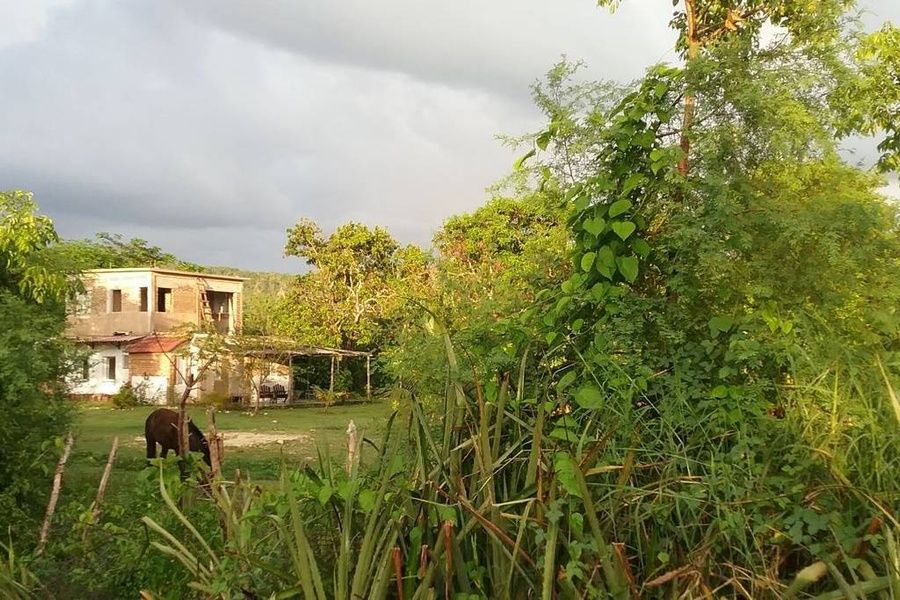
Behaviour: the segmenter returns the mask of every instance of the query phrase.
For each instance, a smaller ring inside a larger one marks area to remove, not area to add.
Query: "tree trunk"
[[[684,99],[684,105],[683,118],[680,137],[680,146],[683,153],[678,165],[678,171],[682,176],[687,177],[690,169],[689,155],[691,147],[690,130],[694,120],[696,101],[694,93],[690,88],[690,81],[686,81],[687,88]],[[694,0],[685,0],[687,56],[687,62],[688,66],[699,54],[700,42],[697,36],[697,19],[695,11]]]

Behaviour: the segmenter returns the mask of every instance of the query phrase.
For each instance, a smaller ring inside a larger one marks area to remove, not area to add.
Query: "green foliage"
[[[22,556],[16,554],[12,542],[8,545],[0,543],[0,592],[0,596],[9,600],[26,600],[32,597],[33,592],[37,586],[37,579]]]
[[[847,121],[843,124],[842,133],[858,132],[869,135],[885,135],[878,147],[881,152],[879,167],[885,171],[900,171],[900,128],[897,117],[900,112],[900,87],[897,83],[900,79],[900,28],[888,22],[881,29],[863,38],[856,49],[855,56],[859,71],[858,77],[852,79],[833,93],[831,103],[847,112]]]
[[[59,269],[66,272],[77,273],[87,269],[104,268],[123,268],[156,267],[202,272],[204,268],[196,264],[184,261],[156,246],[149,245],[147,241],[139,238],[125,239],[122,235],[103,232],[96,234],[95,240],[64,240],[48,249],[48,255]]]
[[[63,379],[69,370],[72,352],[61,338],[64,322],[61,302],[71,290],[66,277],[49,266],[43,251],[57,238],[49,218],[37,214],[31,195],[22,191],[0,194],[0,338],[0,401],[4,416],[0,423],[0,522],[0,528],[27,523],[41,510],[47,489],[47,474],[61,445],[61,437],[71,421],[71,411],[64,399]]]
[[[274,333],[289,336],[307,344],[346,348],[380,348],[390,339],[391,324],[428,283],[427,256],[415,246],[401,247],[384,229],[377,227],[371,229],[356,223],[341,225],[327,238],[314,222],[302,218],[289,232],[284,254],[304,259],[314,270],[297,277],[295,284],[277,304]]]
[[[119,391],[112,395],[111,400],[113,406],[117,408],[132,408],[144,402],[139,385],[137,389],[128,382],[127,382],[120,387]]]
[[[228,267],[206,267],[207,272],[244,277],[242,305],[243,309],[243,333],[249,335],[270,335],[276,333],[279,315],[278,310],[287,308],[283,306],[285,297],[291,292],[295,277],[291,275],[282,273],[250,271]]]
[[[450,218],[436,235],[434,243],[440,255],[435,264],[434,286],[422,301],[428,312],[423,320],[421,311],[399,324],[396,347],[382,354],[382,362],[390,373],[406,387],[426,396],[441,393],[445,384],[442,368],[446,357],[444,342],[435,332],[446,328],[465,349],[462,371],[488,376],[497,369],[507,370],[517,365],[516,344],[535,334],[536,325],[520,317],[534,303],[539,290],[557,285],[567,275],[566,252],[569,238],[562,222],[560,195],[548,189],[519,199],[495,198],[473,213]]]
[[[38,303],[62,299],[70,289],[65,276],[51,267],[46,255],[46,248],[58,240],[52,221],[48,217],[37,214],[37,206],[29,192],[15,190],[0,192],[0,291],[11,292],[24,299]]]
[[[584,65],[580,62],[571,62],[564,57],[549,70],[543,81],[538,81],[531,86],[533,103],[542,113],[549,124],[546,130],[518,137],[506,137],[505,141],[516,148],[526,143],[546,152],[540,165],[529,169],[522,163],[507,183],[518,183],[517,195],[523,193],[521,175],[551,175],[562,188],[566,188],[583,178],[593,168],[598,133],[603,127],[606,114],[627,92],[629,87],[609,81],[595,82],[578,80],[577,73]]]
[[[316,467],[284,473],[280,488],[263,490],[246,482],[213,482],[214,512],[188,518],[173,500],[166,502],[184,534],[149,519],[154,549],[177,559],[195,588],[210,596],[298,594],[313,598],[394,597],[399,585],[405,598],[446,597],[642,597],[701,596],[705,589],[717,588],[722,596],[780,597],[793,577],[821,559],[833,569],[804,586],[819,592],[857,579],[868,582],[859,590],[886,590],[896,556],[896,525],[878,526],[879,519],[891,523],[891,493],[896,500],[900,444],[890,432],[900,421],[884,404],[885,387],[856,398],[852,381],[834,388],[840,397],[818,399],[815,389],[795,389],[786,418],[765,418],[734,424],[727,444],[714,429],[686,431],[685,414],[705,410],[685,402],[663,404],[657,421],[645,428],[624,395],[604,395],[594,383],[579,384],[574,395],[580,406],[565,414],[554,409],[571,383],[559,392],[539,381],[528,385],[524,359],[513,381],[476,383],[471,395],[459,391],[459,371],[451,369],[444,406],[432,412],[414,396],[407,396],[401,421],[408,424],[395,443],[385,438],[371,469],[345,469],[322,458]],[[446,345],[448,363],[458,365],[455,349]]]

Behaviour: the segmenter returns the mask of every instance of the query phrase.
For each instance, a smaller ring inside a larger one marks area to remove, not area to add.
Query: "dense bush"
[[[62,302],[69,287],[64,275],[47,266],[43,253],[56,238],[52,223],[45,217],[36,214],[36,207],[30,195],[20,192],[2,192],[0,196],[0,406],[4,407],[0,424],[0,531],[14,524],[20,526],[39,515],[45,505],[47,475],[61,447],[61,438],[71,422],[71,409],[64,399],[62,382],[71,365],[71,351],[60,338],[64,323]]]

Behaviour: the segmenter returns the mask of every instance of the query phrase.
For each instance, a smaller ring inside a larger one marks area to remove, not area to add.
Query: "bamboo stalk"
[[[97,494],[91,508],[91,525],[97,522],[101,513],[101,505],[105,496],[105,492],[114,462],[117,454],[118,446],[118,436],[115,436],[108,457],[98,488]],[[86,540],[88,530],[86,527],[82,537],[82,541]]]
[[[40,535],[36,555],[39,556],[43,553],[48,539],[51,522],[58,500],[62,482],[62,477],[64,469],[72,448],[74,441],[73,435],[69,431],[65,444],[63,453],[58,462],[53,481],[52,489]]]

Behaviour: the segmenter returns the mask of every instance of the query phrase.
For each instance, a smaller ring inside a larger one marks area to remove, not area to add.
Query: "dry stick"
[[[96,523],[99,518],[101,511],[100,507],[104,498],[107,485],[116,456],[118,447],[118,436],[115,436],[112,445],[104,471],[102,475],[95,500],[91,507],[91,524]],[[86,527],[82,536],[82,541],[86,540],[88,530]]]
[[[37,552],[37,557],[42,554],[46,545],[53,515],[57,504],[61,486],[63,472],[74,442],[73,434],[69,431],[66,441],[63,453],[58,463],[53,480],[53,485],[44,521],[40,534]]]
[[[221,464],[224,453],[223,442],[220,435],[217,431],[215,419],[215,407],[210,407],[207,412],[208,421],[209,443],[211,470],[211,477],[217,477],[221,472]]]
[[[394,573],[397,591],[397,596],[400,600],[404,600],[403,585],[402,563],[401,556],[401,549],[395,546],[391,552],[391,558],[394,570]]]

